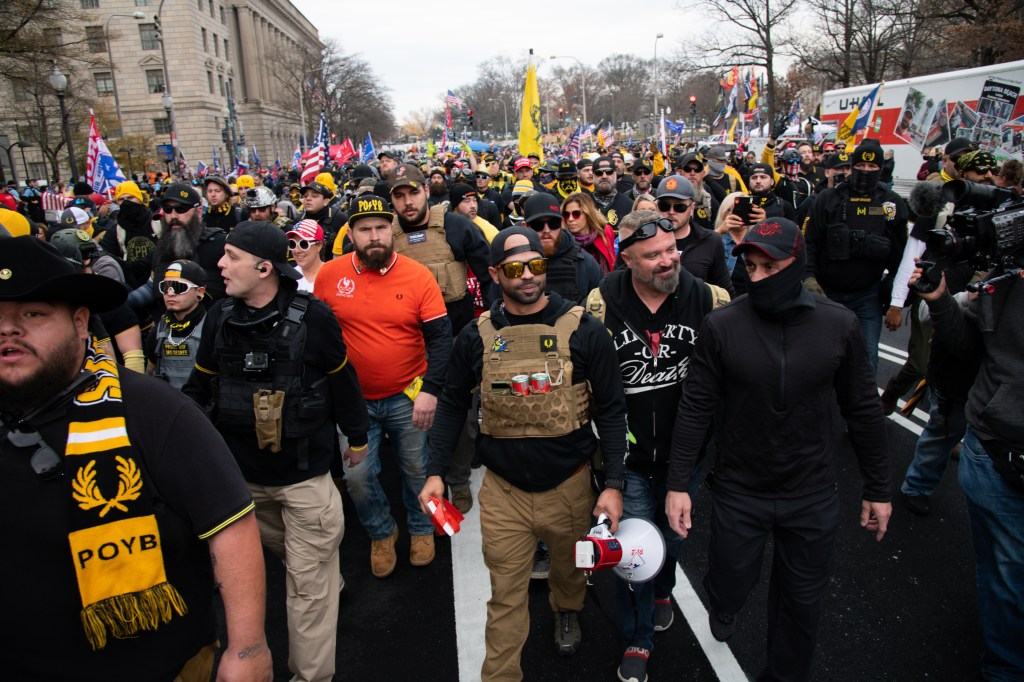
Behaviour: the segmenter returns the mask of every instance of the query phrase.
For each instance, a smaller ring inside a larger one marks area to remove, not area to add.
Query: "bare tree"
[[[680,0],[679,7],[685,11],[696,11],[703,7],[705,17],[719,27],[714,33],[695,43],[698,47],[690,55],[693,60],[709,69],[724,69],[739,65],[764,68],[767,75],[768,118],[774,119],[780,103],[776,97],[775,74],[775,60],[791,45],[788,23],[798,6],[799,0]]]

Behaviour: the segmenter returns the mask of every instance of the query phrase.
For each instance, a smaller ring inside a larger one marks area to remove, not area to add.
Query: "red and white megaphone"
[[[665,560],[666,548],[663,536],[655,524],[643,518],[630,518],[619,521],[617,533],[613,535],[609,529],[610,523],[603,513],[598,519],[598,524],[591,529],[589,533],[577,542],[575,551],[576,567],[589,571],[610,567],[620,577],[630,582],[646,582],[653,579],[659,572]]]

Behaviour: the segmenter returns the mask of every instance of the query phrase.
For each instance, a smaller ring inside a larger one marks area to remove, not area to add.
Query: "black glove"
[[[771,131],[770,137],[777,140],[784,134],[788,127],[787,117],[782,114],[775,122]]]

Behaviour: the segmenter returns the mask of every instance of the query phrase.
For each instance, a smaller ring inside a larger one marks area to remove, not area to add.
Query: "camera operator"
[[[1024,590],[1024,420],[1024,386],[1020,379],[1024,366],[1020,349],[1024,346],[1024,286],[1017,282],[1021,274],[1018,267],[1016,278],[997,286],[988,299],[991,304],[991,331],[981,331],[978,322],[986,296],[973,300],[967,314],[962,313],[946,290],[944,276],[932,293],[918,293],[928,304],[936,336],[959,358],[980,357],[980,368],[967,398],[967,427],[959,467],[959,479],[966,498],[977,567],[977,588],[983,644],[982,674],[985,679],[1019,679],[1024,676],[1024,602],[1019,598]],[[912,285],[922,277],[922,268],[916,269],[910,280]],[[1013,272],[1000,265],[989,276]]]

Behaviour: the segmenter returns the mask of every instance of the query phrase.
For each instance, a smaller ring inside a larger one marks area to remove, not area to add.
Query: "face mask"
[[[714,176],[718,176],[724,173],[727,164],[722,161],[716,161],[708,160],[708,166],[711,172]]]
[[[564,196],[579,191],[579,185],[577,179],[562,179],[558,181],[558,188]]]
[[[832,186],[837,187],[841,183],[845,181],[847,176],[846,173],[835,173],[833,176],[833,182]]]
[[[806,253],[804,252],[787,267],[773,275],[756,282],[748,280],[747,291],[751,304],[758,313],[768,318],[779,318],[796,309],[814,307],[814,300],[802,285],[806,264]]]
[[[851,188],[855,193],[865,195],[873,193],[878,184],[881,173],[880,170],[867,171],[854,168],[850,175],[850,184]]]
[[[137,227],[143,222],[147,221],[149,217],[149,210],[141,204],[130,201],[124,201],[119,208],[117,222],[123,227]]]

